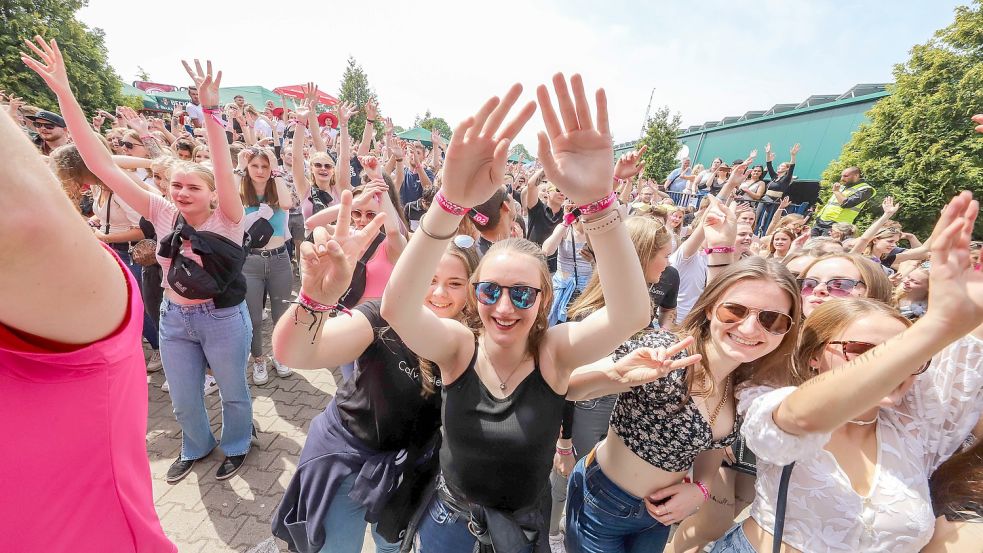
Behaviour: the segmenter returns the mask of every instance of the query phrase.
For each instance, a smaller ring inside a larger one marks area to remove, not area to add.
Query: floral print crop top
[[[633,388],[619,395],[610,420],[610,426],[633,452],[651,465],[669,472],[687,471],[693,464],[697,455],[704,450],[723,448],[734,443],[738,436],[741,419],[737,418],[733,430],[726,436],[717,441],[713,439],[711,428],[691,398],[682,403],[686,393],[686,369],[682,368],[672,372],[657,381]],[[679,341],[674,335],[667,331],[656,331],[639,334],[622,344],[614,353],[614,361],[618,360],[640,347],[667,348]],[[682,352],[674,358],[683,358],[687,353]]]

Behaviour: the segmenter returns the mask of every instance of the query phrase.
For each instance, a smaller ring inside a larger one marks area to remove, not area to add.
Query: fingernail
[[[318,253],[325,253],[327,250],[326,246],[322,244],[317,246]]]

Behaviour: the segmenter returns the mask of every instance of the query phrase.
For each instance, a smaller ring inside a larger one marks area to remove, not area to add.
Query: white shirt
[[[199,105],[189,103],[184,106],[184,111],[192,118],[198,121],[201,126],[204,126],[204,115],[203,108]]]
[[[921,375],[896,409],[880,409],[877,427],[878,457],[870,492],[867,497],[859,496],[831,453],[823,449],[831,434],[790,435],[781,430],[773,421],[773,412],[796,387],[776,389],[759,385],[738,390],[738,411],[746,416],[741,430],[748,446],[757,456],[756,496],[750,514],[765,531],[772,532],[780,477],[784,465],[795,462],[789,483],[784,542],[804,552],[867,552],[914,553],[920,551],[933,535],[935,521],[928,486],[929,475],[956,451],[978,420],[983,404],[983,341],[968,335],[936,355],[927,372]]]
[[[669,257],[669,264],[678,270],[680,282],[677,298],[676,324],[680,323],[692,309],[697,300],[703,292],[706,285],[707,273],[707,257],[702,249],[688,259],[683,258],[683,250],[681,248],[675,250]]]
[[[109,201],[102,197],[103,193],[103,188],[99,186],[92,186],[93,201],[93,211],[100,221],[100,231],[109,234],[127,231],[139,227],[140,215],[127,204],[117,195],[106,190],[106,195]],[[107,232],[107,222],[109,227]]]
[[[256,134],[257,139],[264,138],[273,138],[273,129],[265,120],[261,119],[257,119],[255,123],[254,127]]]

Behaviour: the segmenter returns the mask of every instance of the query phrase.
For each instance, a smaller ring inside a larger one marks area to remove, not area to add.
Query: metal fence
[[[755,234],[761,237],[767,229],[778,208],[778,202],[763,200],[740,200],[741,203],[749,203],[756,214],[756,223]],[[673,192],[669,191],[668,195],[677,206],[698,208],[702,200],[708,193],[703,191],[697,193]],[[790,204],[786,209],[786,214],[806,214],[811,204],[807,202],[796,204]]]

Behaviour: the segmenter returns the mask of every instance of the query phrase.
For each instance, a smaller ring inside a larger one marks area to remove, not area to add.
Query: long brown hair
[[[713,307],[726,296],[727,292],[737,283],[747,280],[759,280],[774,283],[788,295],[791,301],[791,309],[788,314],[792,319],[792,325],[776,349],[751,363],[741,364],[734,373],[734,387],[755,375],[787,372],[796,343],[801,319],[801,298],[798,286],[791,273],[777,261],[751,256],[729,266],[718,276],[708,283],[704,291],[678,329],[679,336],[691,335],[696,339],[693,349],[703,357],[704,361],[686,369],[687,390],[689,395],[708,396],[714,394],[714,384],[709,368],[704,362],[708,359],[706,345],[711,341],[710,328]]]
[[[527,341],[527,351],[534,359],[538,358],[539,350],[548,328],[548,315],[553,299],[552,283],[546,258],[540,246],[523,238],[510,238],[493,244],[482,258],[476,270],[471,276],[468,297],[468,305],[476,314],[478,302],[474,285],[480,281],[481,269],[487,261],[500,253],[514,253],[528,256],[536,261],[540,274],[541,299],[536,318]],[[482,329],[480,319],[470,328],[477,338]]]
[[[938,516],[944,516],[948,513],[958,513],[967,510],[968,506],[974,504],[979,505],[983,500],[983,455],[983,439],[979,439],[967,449],[953,456],[943,463],[932,475],[930,481],[930,489],[934,512]]]
[[[810,360],[818,356],[828,343],[851,324],[860,318],[873,315],[879,315],[895,319],[910,327],[911,322],[906,319],[895,309],[883,302],[868,298],[851,298],[828,301],[817,307],[805,320],[798,343],[791,363],[782,370],[768,371],[756,371],[751,379],[754,383],[775,387],[798,386],[813,376],[809,368]]]
[[[461,248],[451,242],[444,255],[450,255],[460,260],[464,266],[469,279],[475,274],[479,263],[479,258],[475,248]],[[436,369],[434,363],[419,356],[418,361],[422,387],[421,393],[422,397],[428,397],[436,391],[434,386]],[[481,325],[473,306],[468,300],[457,319],[470,328]]]
[[[643,269],[643,271],[659,250],[670,244],[671,236],[664,224],[654,218],[646,216],[632,216],[626,222],[627,230]],[[604,307],[605,303],[598,273],[594,271],[581,295],[568,309],[568,320],[581,320],[592,313]]]
[[[267,161],[271,169],[271,173],[265,185],[263,194],[264,198],[263,202],[275,209],[279,208],[279,199],[277,191],[276,182],[272,172],[277,168],[277,164],[275,156],[265,149],[259,148],[250,148],[250,153],[247,154],[247,164],[253,160],[256,156],[261,156]],[[249,207],[257,207],[261,204],[255,189],[252,183],[247,169],[245,174],[241,177],[240,189],[243,205]]]

